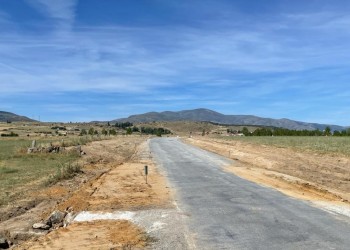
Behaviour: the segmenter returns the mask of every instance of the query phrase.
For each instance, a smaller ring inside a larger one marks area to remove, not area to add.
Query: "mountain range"
[[[10,112],[0,111],[0,122],[8,122],[6,121],[13,122],[19,121],[24,122],[31,122],[36,121],[25,116],[21,116]]]
[[[204,121],[216,123],[220,124],[235,125],[251,125],[260,126],[277,127],[290,129],[297,130],[317,130],[315,129],[324,130],[328,126],[333,130],[343,130],[347,128],[342,126],[327,124],[310,123],[292,120],[283,118],[284,119],[280,119],[264,118],[260,117],[251,115],[225,115],[209,109],[199,108],[200,109],[178,111],[178,112],[169,111],[159,112],[150,112],[142,114],[132,115],[127,118],[116,119],[111,122],[125,122],[140,123],[158,121]]]
[[[178,111],[150,112],[142,114],[132,115],[126,118],[122,118],[113,120],[110,122],[124,122],[141,123],[157,121],[202,121],[230,125],[245,125],[247,126],[252,125],[256,126],[277,127],[298,130],[317,130],[315,129],[324,130],[328,125],[333,131],[336,130],[341,131],[350,127],[337,126],[339,125],[326,124],[310,123],[292,120],[283,118],[283,119],[264,118],[251,115],[227,115],[208,109],[200,108],[198,109]],[[17,121],[28,122],[36,121],[25,116],[21,116],[10,112],[0,111],[0,122],[5,122],[9,121],[13,122]]]

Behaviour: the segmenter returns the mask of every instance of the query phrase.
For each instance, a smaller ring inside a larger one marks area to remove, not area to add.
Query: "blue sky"
[[[266,0],[262,1],[232,0],[25,0],[0,0],[0,110],[13,112],[45,121],[78,121],[107,120],[150,111],[179,110],[197,108],[209,108],[225,114],[250,114],[264,117],[285,118],[310,122],[350,125],[350,1],[302,0]]]

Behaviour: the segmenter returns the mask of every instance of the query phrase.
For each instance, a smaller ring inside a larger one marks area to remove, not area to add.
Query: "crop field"
[[[223,137],[221,136],[217,138],[233,141],[240,141],[260,145],[265,145],[278,147],[283,148],[292,148],[303,151],[305,150],[320,153],[329,153],[350,156],[350,137],[337,137],[329,136],[331,137],[321,136],[310,136],[306,137],[300,136],[277,136],[273,137],[271,136],[262,136],[230,137]]]

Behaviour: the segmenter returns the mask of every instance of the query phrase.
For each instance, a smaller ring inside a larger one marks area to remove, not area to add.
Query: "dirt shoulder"
[[[314,201],[323,201],[340,203],[344,205],[349,204],[350,196],[350,158],[339,156],[298,151],[291,148],[280,148],[272,146],[262,145],[258,145],[240,141],[231,141],[209,138],[196,137],[183,139],[186,142],[235,160],[235,164],[225,169],[245,179],[261,184],[267,185],[296,198]]]
[[[44,220],[52,211],[57,210],[63,211],[70,207],[76,215],[83,211],[94,212],[98,214],[105,214],[118,211],[137,211],[158,208],[164,209],[173,208],[170,190],[167,186],[165,178],[160,174],[152,160],[148,147],[147,138],[136,137],[132,138],[127,138],[118,142],[114,141],[97,142],[90,146],[82,149],[87,153],[86,161],[90,162],[86,167],[86,171],[97,171],[95,177],[84,181],[79,188],[69,194],[67,198],[59,202],[49,209],[43,210],[37,221]],[[117,219],[119,220],[95,220],[71,223],[67,228],[60,228],[40,237],[35,238],[17,245],[14,249],[143,249],[154,240],[148,235],[145,229],[129,221]],[[64,186],[57,186],[45,191],[53,197],[58,197],[66,192]],[[149,167],[149,174],[146,182],[144,171],[145,164]]]
[[[78,190],[68,199],[64,202],[58,205],[58,209],[63,210],[67,207],[73,207],[76,212],[81,211],[101,211],[126,210],[135,210],[156,207],[167,206],[169,203],[169,191],[166,186],[165,180],[160,174],[152,161],[147,148],[147,142],[144,141],[135,148],[135,152],[128,159],[121,163],[116,161],[110,163],[110,169],[104,172],[96,179],[86,184]],[[148,183],[146,183],[144,168],[147,164],[149,168]]]
[[[40,192],[29,193],[25,200],[17,200],[6,206],[2,206],[0,210],[2,217],[0,221],[0,234],[5,235],[7,239],[14,243],[20,243],[30,238],[39,236],[46,233],[39,230],[33,230],[31,225],[46,218],[50,213],[56,209],[64,210],[68,207],[73,207],[74,211],[79,211],[88,207],[93,207],[100,203],[103,207],[104,201],[109,201],[115,207],[125,206],[124,202],[121,202],[127,185],[136,181],[140,181],[139,194],[130,203],[136,206],[144,196],[156,197],[150,190],[154,190],[145,184],[142,176],[137,176],[141,173],[134,168],[143,169],[143,166],[135,164],[130,168],[122,163],[130,161],[140,147],[148,138],[137,136],[119,136],[110,140],[96,141],[83,146],[82,149],[87,154],[79,159],[83,172],[79,174],[72,179],[63,181],[49,187],[42,186]],[[116,192],[115,188],[109,190],[108,185],[114,182],[118,187]],[[112,200],[106,200],[106,196],[110,196]],[[26,183],[22,183],[25,188]],[[116,169],[120,168],[120,172]],[[157,178],[153,176],[149,178]],[[147,205],[145,201],[143,204]],[[108,177],[112,176],[116,178]]]
[[[148,239],[144,231],[130,222],[123,220],[115,221],[97,220],[99,221],[75,223],[66,228],[61,228],[56,230],[44,237],[39,238],[34,242],[28,242],[18,247],[17,249],[29,249],[33,250],[52,249],[129,249],[140,249],[146,246]]]

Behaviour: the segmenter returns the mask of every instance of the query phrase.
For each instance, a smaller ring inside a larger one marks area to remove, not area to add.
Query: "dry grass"
[[[273,146],[281,148],[293,148],[297,150],[304,151],[309,151],[321,153],[326,154],[324,153],[338,154],[346,156],[350,156],[350,137],[312,137],[307,137],[287,136],[275,137],[254,136],[250,137],[216,137],[230,141],[240,141],[260,145],[264,145]]]
[[[75,153],[71,152],[56,154],[43,153],[27,154],[27,148],[31,145],[32,139],[22,138],[8,138],[0,140],[0,205],[4,205],[27,196],[28,192],[32,192],[41,189],[43,184],[50,185],[64,179],[71,178],[81,169],[72,163],[80,157]],[[85,137],[67,137],[63,142],[65,146],[82,145],[99,138]],[[38,146],[44,146],[50,144],[61,145],[63,141],[56,138],[44,138],[36,141]]]
[[[76,175],[80,173],[82,173],[81,166],[81,165],[77,163],[72,163],[70,162],[66,164],[61,164],[57,170],[55,174],[51,174],[45,182],[45,185],[48,186],[55,184],[60,181],[72,178]]]
[[[74,162],[78,157],[78,155],[73,153],[55,154],[27,154],[24,149],[32,143],[28,140],[12,139],[7,139],[5,140],[0,140],[0,205],[8,204],[11,201],[25,197],[28,192],[40,189],[42,185],[50,174],[55,174],[60,167],[65,164]]]

